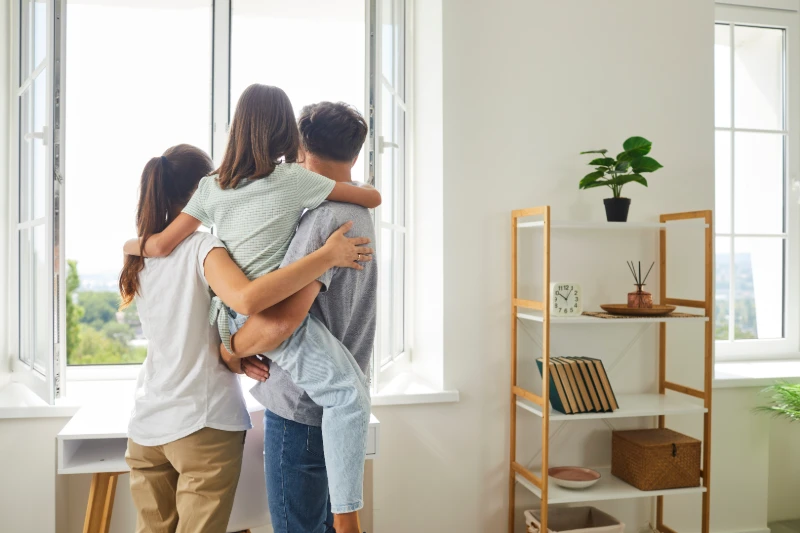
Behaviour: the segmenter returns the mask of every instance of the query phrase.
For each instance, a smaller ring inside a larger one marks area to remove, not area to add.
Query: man
[[[275,533],[319,533],[358,530],[357,513],[331,515],[328,494],[328,483],[321,432],[322,410],[276,365],[268,368],[265,361],[254,356],[241,360],[241,369],[249,376],[261,382],[250,391],[265,407],[265,469],[269,506]],[[249,320],[234,336],[231,347],[239,354],[256,353],[255,347],[277,346],[295,330],[309,312],[319,319],[350,352],[363,372],[367,374],[374,341],[376,316],[377,265],[373,262],[364,262],[364,270],[334,268],[290,298],[271,308],[262,320]],[[336,181],[351,182],[351,171],[367,135],[367,122],[354,108],[342,103],[323,102],[304,107],[298,121],[305,167]],[[368,209],[351,204],[326,202],[304,215],[281,266],[286,266],[321,247],[333,231],[349,220],[354,223],[350,234],[374,239],[374,227]],[[222,354],[230,366],[230,354]]]

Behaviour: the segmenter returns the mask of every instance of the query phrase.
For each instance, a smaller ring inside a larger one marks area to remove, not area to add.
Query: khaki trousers
[[[242,463],[245,431],[235,432],[204,428],[186,437],[161,446],[141,446],[129,439],[125,460],[130,467],[130,485],[132,497],[137,510],[137,533],[225,533],[231,512]]]

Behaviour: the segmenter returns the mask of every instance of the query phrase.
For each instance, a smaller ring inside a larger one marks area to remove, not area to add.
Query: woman
[[[138,513],[138,532],[224,533],[230,514],[241,465],[245,431],[251,427],[238,378],[219,360],[219,334],[207,319],[212,296],[209,287],[235,311],[247,315],[256,313],[290,296],[334,266],[361,268],[356,260],[370,261],[371,248],[361,247],[368,239],[347,239],[348,223],[332,235],[324,247],[301,262],[249,281],[228,255],[221,241],[210,233],[196,232],[181,242],[167,258],[126,257],[119,284],[124,308],[135,298],[145,336],[149,339],[148,354],[138,378],[134,409],[129,426],[129,439],[126,459],[131,469],[131,491]],[[136,225],[142,242],[165,229],[170,222],[181,213],[201,179],[213,170],[212,160],[201,150],[190,145],[177,145],[148,162],[142,173]]]

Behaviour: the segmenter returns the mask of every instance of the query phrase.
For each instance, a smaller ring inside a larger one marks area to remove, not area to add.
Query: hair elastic
[[[162,166],[166,165],[168,163],[168,159],[165,156],[161,155],[160,158]]]

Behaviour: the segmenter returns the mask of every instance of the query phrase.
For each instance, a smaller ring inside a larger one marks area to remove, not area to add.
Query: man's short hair
[[[340,162],[352,162],[358,155],[365,140],[368,129],[367,123],[364,118],[353,106],[341,102],[335,103],[326,101],[305,106],[301,111],[298,121],[298,126],[303,147],[309,153],[320,158]]]

